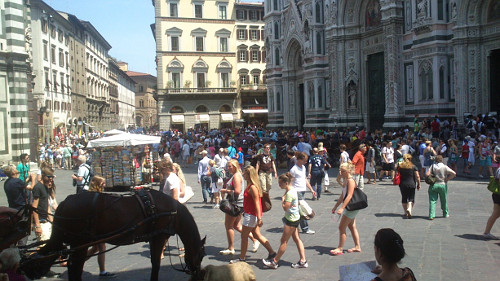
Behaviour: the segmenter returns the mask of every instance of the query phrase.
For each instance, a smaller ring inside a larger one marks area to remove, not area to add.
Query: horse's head
[[[51,268],[53,262],[56,258],[55,256],[51,257],[45,257],[37,253],[36,253],[28,257],[23,257],[20,263],[20,268],[23,273],[28,277],[33,280],[42,278]]]
[[[203,280],[204,278],[204,273],[202,272],[201,265],[202,260],[206,254],[205,251],[205,247],[204,247],[206,240],[206,235],[200,242],[200,247],[191,253],[191,256],[188,260],[188,256],[186,254],[186,263],[189,269],[189,272],[192,276],[191,280]]]

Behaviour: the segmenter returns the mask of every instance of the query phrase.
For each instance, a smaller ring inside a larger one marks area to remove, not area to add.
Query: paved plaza
[[[401,265],[411,267],[418,280],[466,280],[489,281],[497,280],[500,272],[500,240],[484,241],[481,236],[486,222],[493,208],[491,194],[486,188],[487,181],[462,178],[458,177],[449,183],[449,201],[450,218],[442,218],[438,203],[435,221],[428,220],[428,204],[427,185],[422,182],[422,189],[417,192],[413,220],[403,219],[399,188],[387,180],[376,185],[366,185],[365,190],[369,199],[369,207],[359,213],[356,219],[361,241],[362,253],[346,253],[341,256],[331,256],[328,251],[338,246],[338,222],[334,222],[331,209],[339,195],[341,190],[335,182],[334,188],[330,187],[331,193],[324,193],[320,201],[308,201],[317,214],[310,222],[310,227],[317,232],[313,235],[301,234],[309,264],[308,269],[294,269],[289,265],[299,259],[295,244],[290,240],[288,249],[280,262],[277,270],[264,269],[261,260],[267,256],[266,250],[261,246],[257,253],[247,253],[247,260],[254,270],[258,280],[339,280],[339,266],[374,260],[373,241],[375,233],[381,228],[392,228],[402,236],[407,254]],[[196,177],[195,166],[185,169],[187,183],[193,187],[195,195],[187,204],[196,221],[202,236],[207,236],[206,255],[203,261],[203,266],[210,264],[220,265],[228,263],[232,256],[222,256],[217,253],[228,246],[224,229],[224,215],[219,209],[212,209],[212,205],[204,205]],[[150,271],[149,248],[147,242],[133,245],[120,247],[106,254],[106,269],[117,274],[116,280],[149,280]],[[269,239],[273,247],[277,252],[281,235],[283,211],[280,204],[280,199],[283,194],[274,179],[271,195],[274,208],[263,216],[264,225],[262,229],[263,235]],[[56,173],[57,197],[60,202],[68,195],[74,192],[70,177],[72,171],[58,170]],[[188,280],[189,276],[172,268],[167,254],[160,270],[160,280]],[[85,265],[83,280],[99,280],[98,273],[97,259],[92,257]],[[175,245],[171,256],[174,267],[180,267],[177,249],[177,238],[170,238],[170,244]],[[67,277],[65,268],[54,266],[52,270],[63,274],[62,278]],[[492,229],[493,235],[500,236],[500,221]],[[238,232],[235,241],[236,254],[239,255],[240,241]],[[345,249],[354,245],[349,231]],[[0,205],[7,206],[3,190],[0,194]],[[336,175],[338,169],[332,169],[329,175]],[[312,198],[309,192],[306,197]]]

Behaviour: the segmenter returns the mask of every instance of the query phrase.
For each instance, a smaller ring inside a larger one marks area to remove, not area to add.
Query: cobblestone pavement
[[[341,190],[338,186],[329,188],[333,193],[323,193],[321,200],[309,202],[316,212],[316,217],[310,221],[310,228],[317,232],[313,235],[301,234],[309,264],[308,269],[294,269],[289,266],[299,259],[296,247],[292,240],[277,270],[264,269],[261,260],[268,255],[263,246],[255,253],[248,252],[247,260],[254,270],[258,280],[339,280],[338,266],[374,260],[373,241],[375,233],[381,228],[393,228],[402,236],[407,254],[401,265],[412,268],[418,280],[476,280],[480,281],[497,280],[500,272],[500,240],[484,241],[481,236],[486,222],[493,208],[491,194],[486,188],[487,181],[467,178],[458,178],[450,181],[448,198],[450,213],[449,219],[440,217],[439,202],[434,222],[428,220],[428,204],[427,185],[422,182],[422,189],[417,192],[413,220],[403,219],[399,188],[387,180],[376,185],[364,185],[369,199],[369,207],[359,213],[356,219],[361,241],[362,253],[352,253],[339,256],[330,256],[329,250],[335,248],[338,242],[338,223],[333,221],[331,209],[339,195]],[[187,181],[194,189],[195,195],[187,204],[196,221],[202,236],[207,236],[206,255],[203,261],[203,265],[213,264],[218,265],[227,264],[232,257],[219,255],[218,251],[228,247],[223,224],[224,216],[222,212],[202,203],[201,189],[196,180],[195,167],[185,168]],[[148,243],[140,243],[133,245],[120,247],[106,254],[106,269],[117,274],[117,280],[149,280],[150,268]],[[280,206],[280,198],[283,194],[274,180],[271,192],[273,208],[263,216],[264,225],[262,229],[263,235],[269,239],[273,248],[277,250],[281,236],[283,211]],[[75,191],[70,179],[71,171],[60,170],[56,171],[57,197],[59,201]],[[161,280],[188,280],[189,276],[172,268],[167,254],[161,266],[160,276]],[[92,258],[85,264],[83,280],[99,280],[97,262],[96,258]],[[174,249],[171,253],[171,260],[175,267],[180,267],[177,249],[176,237],[169,239]],[[67,278],[66,268],[55,266],[51,270],[62,274],[62,278]],[[492,229],[493,235],[500,236],[500,221]],[[238,256],[240,247],[240,234],[236,234],[235,245]],[[352,238],[349,231],[345,249],[353,246]],[[0,205],[7,205],[4,191],[0,193]],[[330,175],[336,175],[337,169],[330,170]],[[310,192],[306,197],[311,198]]]

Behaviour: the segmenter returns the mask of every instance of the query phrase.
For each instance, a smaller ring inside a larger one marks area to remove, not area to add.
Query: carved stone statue
[[[417,18],[427,18],[428,12],[427,14],[428,8],[428,1],[426,0],[417,0]]]
[[[353,109],[357,108],[357,88],[355,83],[351,80],[348,85],[348,108]]]

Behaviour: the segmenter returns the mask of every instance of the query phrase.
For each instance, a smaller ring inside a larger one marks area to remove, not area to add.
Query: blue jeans
[[[202,175],[200,179],[200,181],[202,188],[203,201],[206,203],[207,202],[207,198],[209,197],[211,189],[211,179],[209,176],[203,175]]]
[[[317,197],[319,199],[321,195],[322,187],[322,182],[324,178],[320,170],[314,170],[312,171],[311,172],[311,176],[310,183],[314,190],[316,191]]]
[[[304,219],[301,218],[300,221],[300,225],[302,232],[307,232],[309,229],[308,221]],[[298,199],[300,200],[304,200],[305,198],[305,191],[301,191],[303,192],[298,192]]]

